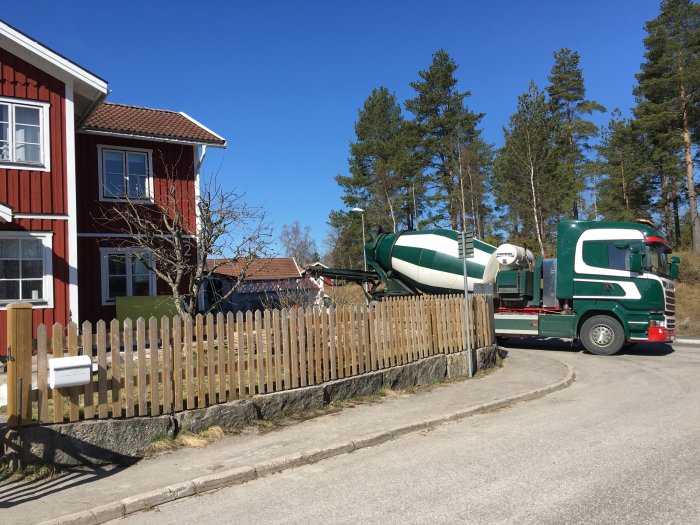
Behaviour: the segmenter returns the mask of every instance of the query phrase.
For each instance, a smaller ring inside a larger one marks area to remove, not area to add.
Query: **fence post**
[[[30,398],[32,383],[32,304],[10,304],[7,309],[8,375],[8,404],[7,408],[8,426],[13,427],[30,424],[32,412]]]

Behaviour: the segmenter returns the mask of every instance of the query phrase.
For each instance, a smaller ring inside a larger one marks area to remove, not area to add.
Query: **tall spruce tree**
[[[431,203],[435,212],[430,222],[439,223],[446,219],[454,230],[462,228],[462,208],[467,206],[462,197],[464,170],[461,161],[461,151],[479,137],[477,126],[483,115],[471,112],[465,104],[465,98],[471,95],[468,91],[460,92],[457,88],[457,80],[454,76],[458,66],[445,50],[439,50],[433,55],[431,64],[428,69],[419,72],[420,80],[411,83],[411,87],[415,90],[417,96],[406,101],[405,106],[415,117],[411,127],[420,138],[420,148],[425,160],[426,173],[431,189]]]
[[[347,208],[360,207],[364,210],[366,227],[377,225],[392,231],[405,228],[412,228],[416,217],[425,206],[425,189],[420,170],[421,162],[417,160],[413,140],[394,95],[385,86],[373,90],[359,111],[355,128],[356,140],[350,144],[349,175],[337,175],[336,180],[344,193],[342,200]],[[337,209],[329,215],[329,224],[333,230],[329,256],[344,266],[357,266],[358,261],[362,262],[360,216]]]
[[[563,48],[554,53],[555,61],[548,79],[550,83],[546,89],[549,95],[549,102],[557,132],[555,154],[559,160],[556,169],[561,184],[564,184],[572,190],[566,197],[572,219],[578,219],[581,211],[582,194],[586,188],[586,174],[589,170],[590,164],[587,154],[591,147],[590,140],[598,134],[597,125],[584,117],[595,112],[606,111],[605,107],[597,102],[586,99],[584,78],[579,63],[580,58],[578,52]]]
[[[339,175],[335,179],[344,191],[343,201],[348,207],[361,206],[365,209],[367,220],[373,224],[382,224],[394,232],[402,225],[407,227],[412,220],[405,214],[412,212],[416,214],[406,203],[411,202],[417,184],[421,203],[424,192],[412,160],[412,154],[405,131],[405,122],[395,96],[384,86],[372,91],[359,112],[355,127],[356,141],[350,144],[349,176]]]
[[[698,214],[692,150],[698,143],[700,123],[700,6],[689,0],[663,0],[659,16],[646,24],[647,37],[643,40],[646,49],[645,60],[637,77],[638,85],[635,91],[638,101],[635,113],[640,124],[654,140],[657,146],[657,160],[663,163],[661,200],[674,200],[673,191],[676,182],[673,178],[673,166],[669,166],[669,153],[676,153],[684,168],[685,188],[689,210],[689,221],[691,226],[693,251],[700,254],[700,218]],[[673,203],[667,203],[667,207],[671,207]]]
[[[528,91],[519,97],[517,110],[510,118],[508,127],[504,128],[505,144],[498,154],[492,184],[498,207],[505,210],[505,223],[511,238],[524,242],[535,242],[542,254],[547,253],[553,225],[561,213],[567,189],[558,179],[554,169],[557,163],[555,138],[556,124],[553,120],[544,93],[531,81]]]
[[[613,112],[608,125],[602,132],[602,139],[597,149],[600,156],[599,171],[605,178],[598,184],[597,213],[607,220],[620,221],[629,221],[641,217],[650,216],[650,180],[653,167],[650,162],[650,148],[640,135],[634,131],[630,121],[623,118],[618,108]]]

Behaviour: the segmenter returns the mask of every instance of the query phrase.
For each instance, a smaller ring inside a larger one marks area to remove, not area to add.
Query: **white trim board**
[[[79,322],[78,265],[77,224],[77,182],[75,148],[75,125],[74,102],[74,93],[72,84],[65,84],[65,123],[66,163],[68,219],[67,224],[68,235],[69,291],[69,321]]]
[[[13,218],[20,219],[27,219],[50,220],[56,220],[65,221],[69,220],[69,216],[61,214],[44,214],[22,213],[15,213]]]
[[[13,221],[13,209],[9,206],[5,205],[4,203],[0,203],[0,222],[8,223]]]
[[[214,147],[224,147],[215,143],[191,140],[170,138],[151,135],[144,135],[135,133],[104,131],[84,128],[78,132],[84,134],[102,136],[125,138],[136,140],[140,140],[152,142],[157,142],[196,146],[203,145]]]
[[[212,143],[207,143],[214,147],[225,148],[227,147],[227,143],[226,139],[205,126],[204,125],[187,114],[183,112],[179,112],[179,114],[186,118],[198,126],[215,136],[224,142],[224,144],[220,145]]]
[[[113,233],[79,233],[76,235],[80,238],[127,238],[142,237],[145,235],[139,234]],[[181,237],[188,239],[193,239],[197,237],[193,234],[188,234]],[[158,237],[168,237],[171,235],[163,234]]]

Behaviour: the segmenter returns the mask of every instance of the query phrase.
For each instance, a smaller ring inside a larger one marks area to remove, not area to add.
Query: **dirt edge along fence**
[[[58,423],[95,419],[156,416],[279,391],[308,386],[410,363],[431,355],[456,353],[466,349],[466,316],[464,296],[421,296],[389,299],[376,305],[321,309],[317,307],[209,315],[183,319],[156,318],[119,321],[62,325],[38,326],[35,341],[37,370],[30,381],[36,386],[30,389],[25,378],[23,383],[25,402],[13,420],[13,414],[20,406],[8,406],[9,424]],[[90,382],[84,386],[50,389],[48,378],[48,361],[53,358],[88,354],[94,363]],[[471,343],[475,350],[495,343],[491,300],[489,296],[473,295],[470,299]],[[21,334],[26,340],[26,328],[20,328]]]

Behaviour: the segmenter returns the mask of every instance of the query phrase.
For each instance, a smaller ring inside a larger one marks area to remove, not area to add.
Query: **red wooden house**
[[[123,247],[124,234],[104,226],[99,220],[107,207],[122,205],[128,199],[157,204],[162,197],[165,173],[171,175],[184,202],[193,236],[197,227],[195,200],[199,187],[199,171],[207,146],[225,147],[227,141],[183,113],[107,103],[108,86],[106,81],[0,20],[0,356],[6,353],[6,305],[15,302],[31,302],[35,325],[114,318],[114,296],[129,295],[154,295],[163,290],[152,274]]]

